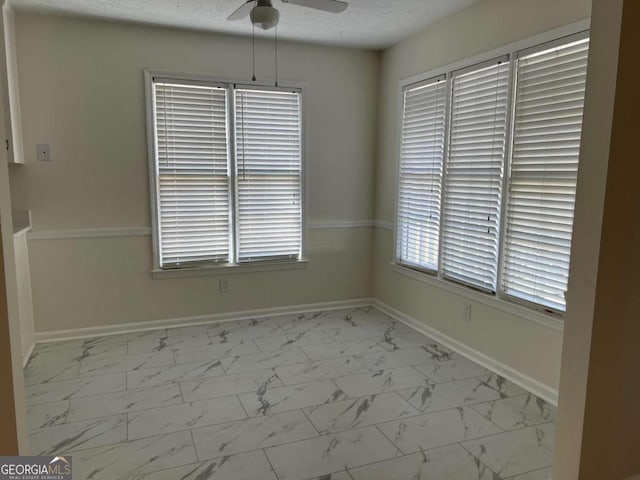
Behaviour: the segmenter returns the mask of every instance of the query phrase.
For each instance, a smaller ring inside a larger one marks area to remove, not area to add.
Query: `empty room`
[[[640,324],[640,169],[637,159],[640,2],[628,0],[2,0],[0,41],[0,480],[628,480],[640,478],[639,412]]]

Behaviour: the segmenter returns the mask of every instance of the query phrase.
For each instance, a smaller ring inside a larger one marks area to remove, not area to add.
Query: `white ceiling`
[[[280,10],[281,18],[278,30],[279,36],[285,39],[336,45],[379,49],[387,47],[407,37],[419,29],[448,15],[461,10],[481,0],[348,0],[349,6],[345,12],[337,15],[283,3],[278,0],[274,0],[274,6]],[[237,22],[229,22],[225,19],[245,0],[10,0],[16,9],[64,15],[76,15],[123,21],[136,22],[243,35],[251,35],[251,26],[248,18]]]

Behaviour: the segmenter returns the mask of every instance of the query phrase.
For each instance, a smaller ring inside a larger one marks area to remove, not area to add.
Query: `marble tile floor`
[[[75,480],[549,480],[555,429],[555,408],[530,393],[370,307],[355,308],[99,337],[38,345],[25,371],[32,454],[69,454],[73,459]]]

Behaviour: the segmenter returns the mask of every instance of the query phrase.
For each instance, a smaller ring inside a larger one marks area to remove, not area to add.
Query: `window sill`
[[[543,313],[508,300],[488,295],[449,281],[443,280],[428,274],[391,262],[390,264],[392,271],[406,276],[431,286],[445,290],[516,316],[532,321],[546,327],[560,332],[564,332],[564,323],[561,318]]]
[[[153,279],[164,279],[188,277],[229,275],[234,274],[253,273],[286,270],[296,270],[305,269],[310,261],[303,259],[303,260],[270,262],[246,264],[234,265],[224,264],[226,265],[163,270],[159,269],[152,270],[152,275]]]

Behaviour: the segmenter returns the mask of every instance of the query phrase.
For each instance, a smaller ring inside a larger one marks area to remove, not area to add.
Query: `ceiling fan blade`
[[[311,8],[328,12],[333,13],[341,13],[347,8],[348,4],[345,2],[337,0],[282,0],[283,2],[300,6]]]
[[[254,0],[248,0],[229,16],[227,20],[231,21],[235,21],[240,20],[248,16],[254,6],[255,2]]]

